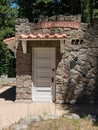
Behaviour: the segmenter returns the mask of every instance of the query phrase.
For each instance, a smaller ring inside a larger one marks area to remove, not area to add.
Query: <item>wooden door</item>
[[[51,102],[55,100],[55,48],[34,48],[33,51],[34,58],[33,59],[33,77],[34,83],[33,81],[32,95],[33,101],[46,102]]]

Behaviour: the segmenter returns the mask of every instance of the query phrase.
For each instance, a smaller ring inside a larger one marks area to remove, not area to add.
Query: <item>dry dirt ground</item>
[[[53,103],[38,103],[30,102],[32,103],[22,102],[16,102],[9,100],[9,91],[11,96],[12,95],[9,87],[4,88],[0,89],[0,121],[0,129],[10,126],[10,125],[18,122],[23,118],[31,116],[35,116],[43,114],[51,114],[60,116],[61,115],[65,113],[65,114],[70,112],[73,113],[79,114],[80,116],[84,116],[88,114],[97,115],[98,117],[98,104],[94,105],[95,104],[88,104],[70,105],[62,106],[56,105]],[[86,130],[84,129],[65,129],[68,130]],[[66,130],[64,129],[58,129],[59,126],[55,126],[58,128],[52,130]],[[56,124],[55,122],[52,124],[51,124],[52,122],[50,121],[50,126],[53,125],[54,124],[59,125],[59,123]],[[41,128],[46,127],[45,124],[44,126],[42,121],[41,124],[39,124],[43,127]],[[96,129],[90,125],[90,126],[95,129],[86,129],[89,130],[98,130]],[[67,123],[63,123],[64,127],[69,124],[71,123],[65,124]],[[42,130],[42,129],[39,129],[39,125],[35,130]],[[43,130],[49,130],[51,129],[48,129],[48,124],[46,129]],[[34,127],[36,127],[37,124],[36,123]],[[15,98],[10,97],[13,99]],[[60,122],[60,119],[59,121],[56,122]],[[87,122],[86,124],[88,125]],[[2,97],[3,95],[3,99]],[[5,99],[7,100],[4,100]]]
[[[56,114],[56,113],[61,115],[61,112],[63,111],[58,111],[56,108],[55,104],[51,103],[36,103],[30,102],[32,103],[26,102],[17,102],[13,101],[15,100],[15,85],[14,87],[12,86],[4,86],[6,87],[1,87],[0,90],[0,129],[8,126],[14,123],[16,123],[21,119],[25,117],[32,116],[34,116],[42,114],[49,113]]]
[[[54,103],[45,103],[29,102],[29,104],[26,100],[26,102],[18,102],[14,101],[15,99],[15,88],[16,90],[15,86],[3,86],[5,87],[0,87],[0,129],[4,128],[11,125],[12,124],[19,122],[19,120],[20,120],[26,117],[33,116],[37,116],[43,114],[47,114],[49,113],[55,115],[62,115],[63,111],[64,110],[60,110],[56,107]]]
[[[20,120],[26,117],[32,116],[36,116],[44,114],[46,114],[50,113],[54,115],[62,115],[63,111],[64,110],[58,110],[55,105],[56,104],[50,103],[20,103],[9,101],[0,101],[0,129],[11,125],[12,124],[19,122],[19,120]]]

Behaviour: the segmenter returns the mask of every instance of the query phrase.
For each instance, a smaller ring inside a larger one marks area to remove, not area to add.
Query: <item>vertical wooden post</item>
[[[60,52],[63,53],[64,52],[65,40],[60,40]]]
[[[22,43],[23,53],[27,53],[27,41],[23,40]]]

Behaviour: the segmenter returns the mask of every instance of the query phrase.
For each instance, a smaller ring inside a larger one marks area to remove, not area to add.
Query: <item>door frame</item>
[[[55,71],[56,70],[56,48],[55,47],[34,47],[32,48],[32,101],[34,101],[34,94],[33,91],[35,86],[34,86],[34,49],[39,49],[42,48],[42,49],[49,49],[50,48],[50,49],[53,48],[54,49],[54,57],[53,58],[54,59],[54,65],[53,66],[55,66],[53,67],[54,68],[53,76],[54,76],[54,81],[53,84],[51,83],[52,84],[52,102],[55,102],[56,101],[56,72]],[[55,67],[55,68],[54,68]]]

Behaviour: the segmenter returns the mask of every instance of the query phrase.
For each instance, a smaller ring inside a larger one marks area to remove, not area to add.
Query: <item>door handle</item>
[[[53,67],[52,71],[54,72],[55,70]]]
[[[52,76],[51,81],[54,82],[54,77],[53,78]]]

